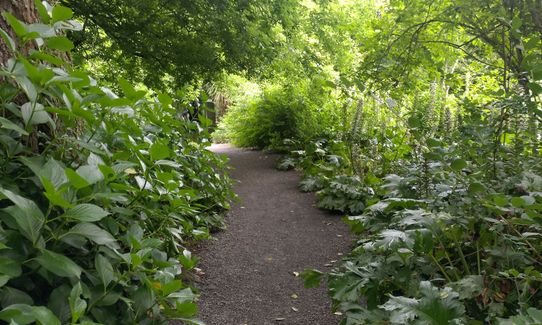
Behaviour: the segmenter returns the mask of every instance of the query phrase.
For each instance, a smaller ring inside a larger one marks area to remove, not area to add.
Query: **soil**
[[[333,314],[325,285],[318,289],[305,289],[301,278],[296,274],[308,268],[328,270],[349,251],[351,239],[347,228],[338,216],[327,213],[317,208],[314,194],[300,192],[297,188],[300,175],[296,172],[282,172],[275,169],[278,156],[258,151],[243,150],[227,145],[214,145],[210,150],[229,156],[232,169],[230,174],[236,180],[235,191],[241,200],[234,204],[227,218],[227,229],[216,234],[213,239],[197,249],[202,273],[197,287],[201,290],[200,307],[200,317],[207,325],[264,325],[269,324],[324,325],[339,324],[340,316]]]

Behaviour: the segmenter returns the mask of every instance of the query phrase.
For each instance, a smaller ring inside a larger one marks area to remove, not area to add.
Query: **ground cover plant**
[[[229,178],[222,171],[225,161],[205,149],[208,144],[204,116],[198,122],[182,117],[189,98],[173,98],[165,93],[153,93],[136,89],[123,79],[117,86],[123,96],[101,85],[87,73],[66,63],[67,53],[74,45],[64,34],[82,28],[78,21],[72,20],[73,11],[60,5],[53,6],[36,1],[42,23],[26,24],[7,12],[2,14],[17,37],[0,30],[3,41],[8,45],[11,57],[0,70],[2,81],[0,88],[0,284],[0,319],[10,324],[118,324],[122,323],[161,324],[171,319],[197,324],[196,292],[187,280],[187,274],[198,262],[186,248],[191,241],[208,237],[210,230],[222,227],[222,212],[228,208],[231,195]]]

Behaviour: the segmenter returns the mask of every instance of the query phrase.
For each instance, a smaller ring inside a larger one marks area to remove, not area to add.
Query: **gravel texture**
[[[198,285],[201,291],[200,308],[200,317],[207,325],[264,325],[268,324],[325,325],[338,324],[340,317],[332,313],[330,300],[324,287],[317,289],[305,289],[301,278],[295,276],[295,272],[300,272],[307,268],[327,270],[349,251],[351,239],[347,228],[338,217],[315,208],[315,195],[298,192],[299,173],[293,172],[282,172],[275,169],[278,156],[258,151],[241,150],[227,145],[214,145],[211,150],[230,157],[231,175],[237,182],[235,189],[241,200],[233,206],[227,218],[227,229],[215,234],[215,239],[200,246],[197,250],[200,260],[201,274]]]

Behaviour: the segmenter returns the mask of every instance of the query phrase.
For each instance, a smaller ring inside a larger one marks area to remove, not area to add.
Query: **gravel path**
[[[234,205],[227,219],[227,229],[217,234],[214,241],[208,242],[198,249],[197,254],[201,257],[200,267],[204,273],[199,284],[202,294],[200,302],[200,317],[208,325],[264,325],[268,324],[325,325],[337,324],[341,318],[332,314],[330,301],[324,289],[304,289],[302,279],[295,276],[293,272],[300,272],[307,268],[329,269],[329,264],[341,259],[341,254],[349,251],[350,238],[347,229],[338,216],[331,215],[316,208],[314,195],[302,193],[297,190],[299,175],[295,172],[281,172],[274,169],[278,156],[255,151],[242,150],[226,145],[214,145],[212,151],[230,156],[230,163],[233,168],[231,175],[237,182],[235,190],[242,200]]]

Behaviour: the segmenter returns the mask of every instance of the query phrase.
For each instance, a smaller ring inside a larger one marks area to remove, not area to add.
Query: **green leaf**
[[[28,102],[21,106],[21,112],[25,125],[29,125],[42,124],[50,122],[51,120],[49,113],[45,111],[45,109],[43,105],[39,103],[34,103]]]
[[[38,95],[37,89],[30,79],[27,78],[29,77],[23,76],[19,76],[15,78],[18,84],[23,90],[31,102],[36,102]]]
[[[323,276],[323,273],[317,270],[313,269],[311,270],[307,270],[303,271],[300,275],[304,280],[304,284],[305,288],[315,288],[319,287]]]
[[[64,171],[70,183],[73,187],[77,189],[81,189],[86,187],[90,185],[90,184],[85,178],[81,176],[72,169],[67,167]]]
[[[141,285],[135,292],[133,295],[134,305],[135,309],[138,314],[142,315],[147,313],[148,309],[150,309],[154,303],[155,296],[153,291],[146,285]]]
[[[45,220],[43,213],[35,203],[8,190],[0,189],[0,192],[16,205],[3,209],[14,218],[19,228],[25,237],[32,241],[35,244],[39,238],[41,230],[44,224]]]
[[[196,297],[196,296],[193,291],[189,288],[186,288],[179,291],[176,291],[169,294],[168,297],[169,298],[175,299],[180,302],[193,301]]]
[[[86,204],[80,204],[71,209],[67,210],[63,216],[63,217],[67,218],[81,221],[86,222],[95,222],[99,221],[105,217],[109,215],[109,213],[100,207],[93,204],[84,203]]]
[[[416,307],[418,303],[418,300],[406,297],[400,296],[396,297],[392,296],[387,302],[379,307],[387,311],[391,311],[390,322],[393,324],[409,324],[411,320],[415,319],[417,315]]]
[[[16,52],[16,44],[14,41],[6,31],[0,28],[0,35],[8,47],[8,49],[12,51],[12,52]]]
[[[33,305],[34,303],[33,299],[26,293],[20,290],[11,287],[5,286],[0,292],[0,301],[2,306],[7,306],[17,304],[24,304]]]
[[[9,276],[9,278],[14,278],[20,276],[22,273],[21,264],[20,262],[13,259],[12,258],[0,257],[0,274]]]
[[[38,51],[33,51],[29,57],[29,58],[37,60],[45,61],[54,65],[61,66],[65,64],[66,62],[60,58],[56,56],[46,53]]]
[[[27,34],[27,29],[26,31],[25,25],[9,12],[5,12],[2,14],[13,30],[18,37],[22,37]]]
[[[168,146],[160,142],[156,142],[151,145],[151,146],[149,150],[149,154],[150,154],[152,160],[155,161],[162,160],[170,157],[170,151]]]
[[[56,160],[51,158],[47,162],[40,170],[38,176],[44,177],[48,179],[54,185],[55,189],[59,189],[63,184],[67,183],[68,180],[65,174],[64,167],[61,163]]]
[[[84,315],[87,308],[87,302],[79,297],[82,295],[82,287],[79,281],[72,289],[70,293],[69,300],[70,309],[71,313],[72,320],[72,324],[76,324],[80,317]]]
[[[52,37],[45,40],[46,45],[51,49],[60,51],[65,52],[71,51],[74,47],[74,45],[68,38],[61,36],[55,36],[57,37]]]
[[[466,161],[462,159],[458,158],[452,161],[450,165],[453,170],[456,171],[460,171],[468,166]]]
[[[484,288],[483,277],[479,275],[471,275],[467,276],[456,282],[450,283],[449,284],[459,295],[459,299],[470,299],[479,296]]]
[[[167,94],[166,93],[162,93],[158,95],[158,99],[161,104],[166,107],[172,105],[173,101],[171,97]]]
[[[110,233],[95,225],[90,223],[80,223],[75,226],[68,231],[64,236],[69,235],[80,235],[85,237],[99,245],[104,245],[115,249],[120,248],[116,240]]]
[[[0,313],[0,320],[8,322],[15,322],[18,324],[28,324],[33,323],[36,319],[33,314],[32,307],[28,305],[24,304],[13,304],[3,309]]]
[[[104,287],[105,288],[113,281],[116,279],[112,264],[109,261],[109,260],[102,255],[101,254],[97,254],[95,260],[95,268],[99,275],[101,280]]]
[[[56,22],[68,20],[72,18],[74,13],[71,9],[60,5],[55,5],[52,11],[52,23],[56,23]]]
[[[82,270],[77,264],[67,257],[63,255],[44,249],[41,250],[41,255],[34,259],[43,267],[49,271],[59,276],[64,277],[74,277],[79,278],[81,274]]]
[[[0,275],[0,288],[7,284],[8,282],[11,278],[9,275]]]
[[[164,296],[167,296],[175,292],[177,292],[183,288],[183,282],[180,280],[173,280],[163,285],[161,289]]]
[[[28,135],[28,132],[27,132],[23,129],[14,123],[7,119],[2,117],[0,117],[0,128],[10,130],[15,131],[22,135]]]
[[[468,192],[471,194],[475,194],[479,193],[484,192],[486,191],[486,187],[481,183],[477,182],[474,182],[469,185]]]
[[[46,8],[41,1],[42,0],[35,0],[35,5],[38,12],[40,16],[41,21],[42,21],[47,24],[49,24],[51,18]]]
[[[418,128],[422,126],[422,124],[419,118],[413,116],[408,119],[408,126],[411,128]]]
[[[177,302],[176,305],[176,316],[179,317],[191,317],[195,316],[198,312],[198,308],[196,304],[192,302],[182,302],[184,303]]]
[[[192,256],[191,252],[185,249],[182,254],[179,258],[179,260],[184,268],[188,270],[192,269],[196,266],[198,262],[198,258],[194,256]]]
[[[39,306],[32,306],[32,313],[38,325],[59,325],[61,324],[60,320],[56,317],[52,311],[45,307]]]
[[[537,83],[532,82],[527,85],[528,87],[532,92],[534,96],[538,96],[538,95],[542,94],[542,86]]]
[[[104,180],[104,176],[102,172],[100,170],[98,166],[94,165],[86,165],[79,167],[77,170],[77,174],[86,180],[88,184],[92,185],[99,182]]]

